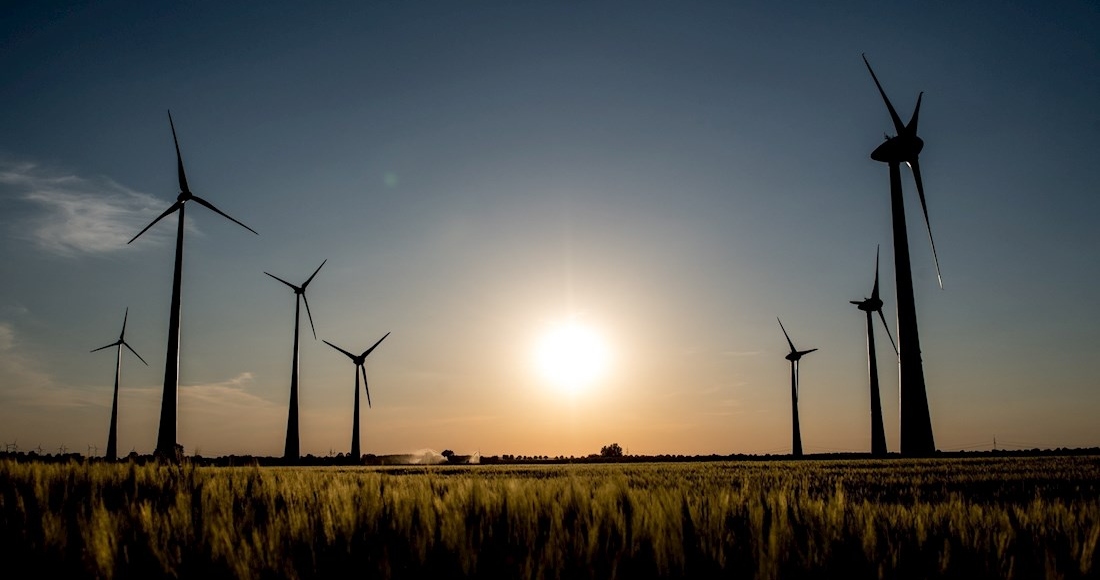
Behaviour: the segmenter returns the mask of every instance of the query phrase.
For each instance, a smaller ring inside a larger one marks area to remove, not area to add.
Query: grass
[[[93,463],[43,464],[0,460],[0,557],[9,570],[35,570],[35,576],[96,577],[311,578],[315,577],[432,578],[731,578],[1100,578],[1100,457],[1041,458],[892,460],[394,468],[238,468]]]

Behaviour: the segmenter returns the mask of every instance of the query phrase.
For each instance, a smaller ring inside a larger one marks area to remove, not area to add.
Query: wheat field
[[[98,462],[53,464],[0,460],[0,554],[8,570],[34,570],[40,575],[86,578],[202,577],[207,578],[764,578],[1100,578],[1100,457],[1035,457],[1031,458],[815,461],[773,461],[576,465],[378,467],[207,467]]]

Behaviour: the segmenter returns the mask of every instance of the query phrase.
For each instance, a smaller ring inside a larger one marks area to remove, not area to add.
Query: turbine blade
[[[885,318],[883,311],[881,309],[877,311],[879,314],[892,346],[894,348],[896,355],[899,354],[898,348],[891,335],[888,324]]]
[[[902,134],[905,130],[905,127],[902,123],[899,117],[878,80],[864,53],[862,57],[887,107],[896,131],[898,135]]]
[[[818,350],[817,348],[807,350],[803,351],[799,351],[798,354],[801,356]]]
[[[860,305],[864,302],[862,301],[860,301],[850,300],[849,302],[854,305]]]
[[[189,191],[179,146],[171,115],[169,109],[168,114],[177,156],[178,172],[178,180],[181,193],[189,193]]]
[[[148,364],[130,345],[124,341],[121,342],[122,346],[123,345],[142,361],[147,367],[149,365]]]
[[[265,271],[263,272],[265,274],[281,282],[295,290],[297,292],[299,288],[288,282],[284,280]]]
[[[876,300],[879,299],[879,246],[876,249],[876,258],[875,279],[871,297],[872,300]]]
[[[369,355],[385,338],[389,336],[390,332],[387,332],[384,336],[368,349],[364,352],[362,356],[365,357]]]
[[[797,352],[792,342],[786,332],[781,322],[777,316],[777,321],[779,321],[779,324],[790,347],[790,352]]]
[[[319,267],[315,271],[307,280],[307,281],[303,283],[302,288],[304,292],[304,290],[317,274],[322,267],[328,262],[326,258]]]
[[[124,336],[127,323],[128,315],[128,307],[127,307],[124,314],[124,321],[120,335],[120,340],[122,340]]]
[[[368,402],[368,408],[372,407],[371,406],[371,401],[369,392],[369,388],[365,371],[365,365],[360,365],[359,367],[362,373],[363,382],[366,393],[366,397]]]
[[[192,195],[192,199],[211,210],[241,226],[255,234],[258,235],[256,231],[239,221],[226,214],[207,201],[197,196]]]
[[[923,92],[923,91],[919,93],[918,98],[912,117],[906,127],[907,131],[912,135],[916,136],[919,114]]]
[[[127,243],[131,243],[162,219],[183,206],[181,202],[177,200],[167,209],[136,235]]]
[[[95,352],[119,345],[121,341],[116,341],[116,342],[109,344],[105,346],[94,349],[89,352]]]
[[[325,340],[322,340],[331,347],[343,353],[347,356],[353,360],[355,360],[356,356],[349,352]]]
[[[919,161],[915,159],[908,163],[913,171],[913,172],[920,201],[922,208],[935,263],[938,282],[940,289],[943,290],[942,278],[939,264],[934,242],[931,231],[926,202],[920,170]]]
[[[303,291],[301,295],[306,307],[307,311],[307,316],[308,316],[315,339],[317,339],[315,328],[312,318],[308,302],[308,298],[306,296]]]

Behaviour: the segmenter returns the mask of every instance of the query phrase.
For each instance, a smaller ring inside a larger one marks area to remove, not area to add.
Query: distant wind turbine
[[[294,290],[296,297],[296,303],[294,333],[290,399],[287,432],[284,453],[284,458],[288,460],[296,460],[300,458],[298,393],[299,383],[299,324],[301,302],[305,303],[307,314],[316,340],[316,333],[305,291],[307,287],[327,261],[327,258],[301,286],[296,286],[265,271],[265,274],[281,282]]]
[[[871,454],[877,456],[886,456],[887,448],[882,415],[876,352],[874,339],[873,322],[873,313],[878,312],[896,354],[898,350],[891,336],[887,322],[882,311],[883,303],[879,296],[879,281],[878,272],[879,256],[876,250],[876,258],[875,279],[871,297],[860,301],[849,301],[857,306],[859,310],[866,312],[867,332],[868,365],[870,381],[871,409]]]
[[[108,440],[105,458],[109,461],[115,461],[117,457],[117,420],[119,385],[121,364],[122,349],[123,345],[148,367],[147,363],[125,340],[125,333],[128,316],[128,307],[124,314],[124,321],[118,340],[112,343],[89,352],[95,352],[117,346],[116,369]]]
[[[791,351],[784,357],[791,363],[792,412],[792,455],[795,457],[801,457],[803,453],[802,449],[799,418],[798,411],[798,364],[801,357],[809,353],[817,350],[816,348],[803,351],[798,351],[794,346],[781,321],[777,318]]]
[[[169,111],[169,116],[177,157],[178,180],[180,191],[175,202],[127,243],[131,243],[162,219],[174,212],[178,211],[178,217],[172,295],[170,310],[169,332],[166,359],[158,437],[155,453],[158,457],[174,460],[178,459],[176,452],[179,353],[182,270],[185,204],[192,200],[252,232],[258,234],[246,225],[224,213],[209,202],[191,192],[188,185],[173,122]]]
[[[932,237],[918,158],[924,143],[917,135],[917,130],[922,93],[918,97],[913,114],[908,124],[903,124],[864,54],[863,59],[888,110],[897,135],[889,137],[870,154],[871,159],[885,163],[889,166],[898,320],[900,415],[900,451],[905,456],[926,456],[935,452],[935,447],[921,357],[900,172],[900,164],[905,163],[911,167],[924,216],[934,259],[939,287],[943,287],[937,255]]]
[[[355,364],[355,391],[351,454],[357,462],[361,458],[359,430],[360,421],[359,386],[359,378],[361,372],[369,408],[371,404],[365,369],[365,358],[391,333],[387,332],[382,338],[360,355],[355,355],[327,341],[323,341],[331,347],[349,357]]]

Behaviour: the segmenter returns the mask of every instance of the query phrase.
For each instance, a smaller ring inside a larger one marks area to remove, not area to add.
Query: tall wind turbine
[[[115,461],[117,458],[117,414],[122,348],[124,346],[144,363],[148,366],[147,362],[124,340],[125,332],[128,315],[128,307],[124,314],[124,321],[120,335],[117,341],[91,351],[89,352],[95,352],[116,346],[118,347],[117,353],[113,400],[108,440],[105,458],[109,461]]]
[[[936,452],[932,430],[920,349],[900,173],[900,163],[906,163],[912,169],[932,249],[939,285],[942,290],[942,279],[931,231],[918,158],[924,142],[916,135],[922,92],[918,97],[913,114],[908,124],[903,124],[864,55],[863,59],[887,107],[897,135],[889,137],[871,153],[871,159],[889,164],[898,319],[900,414],[900,451],[905,456],[925,456]]]
[[[800,427],[798,411],[798,363],[802,356],[809,353],[817,350],[816,348],[803,351],[798,351],[794,346],[781,322],[777,317],[782,330],[790,348],[790,352],[785,357],[791,364],[792,411],[792,455],[795,457],[802,457],[802,449],[800,433]]]
[[[870,297],[860,301],[849,301],[857,306],[859,310],[866,312],[867,332],[868,363],[870,382],[871,406],[871,454],[877,456],[886,456],[887,448],[882,417],[879,383],[873,328],[873,313],[878,312],[896,354],[897,349],[890,332],[882,310],[883,303],[879,296],[879,281],[878,272],[879,256],[876,250],[876,262],[874,286]]]
[[[192,193],[188,186],[174,125],[169,111],[169,116],[177,157],[178,180],[180,191],[175,202],[127,243],[131,243],[158,222],[172,213],[178,211],[178,217],[172,295],[170,310],[169,330],[158,437],[155,453],[159,457],[173,460],[177,459],[176,449],[180,323],[181,305],[181,287],[184,229],[185,205],[188,201],[193,201],[230,220],[257,235],[258,233],[239,221],[226,214],[204,199]]]
[[[300,309],[301,303],[304,301],[315,340],[316,334],[305,292],[307,287],[327,261],[327,258],[301,286],[296,286],[265,271],[265,274],[279,281],[294,290],[296,298],[291,385],[291,387],[287,432],[284,453],[284,458],[288,460],[296,460],[300,458],[299,431],[298,394],[299,378],[299,331]]]
[[[361,458],[359,428],[360,407],[359,402],[359,390],[358,392],[360,372],[362,373],[363,383],[366,392],[368,407],[371,405],[369,393],[369,388],[365,371],[365,358],[391,333],[387,332],[382,338],[360,355],[355,355],[327,341],[323,341],[331,347],[339,351],[349,357],[356,364],[355,375],[355,396],[351,450],[351,454],[357,462]]]

